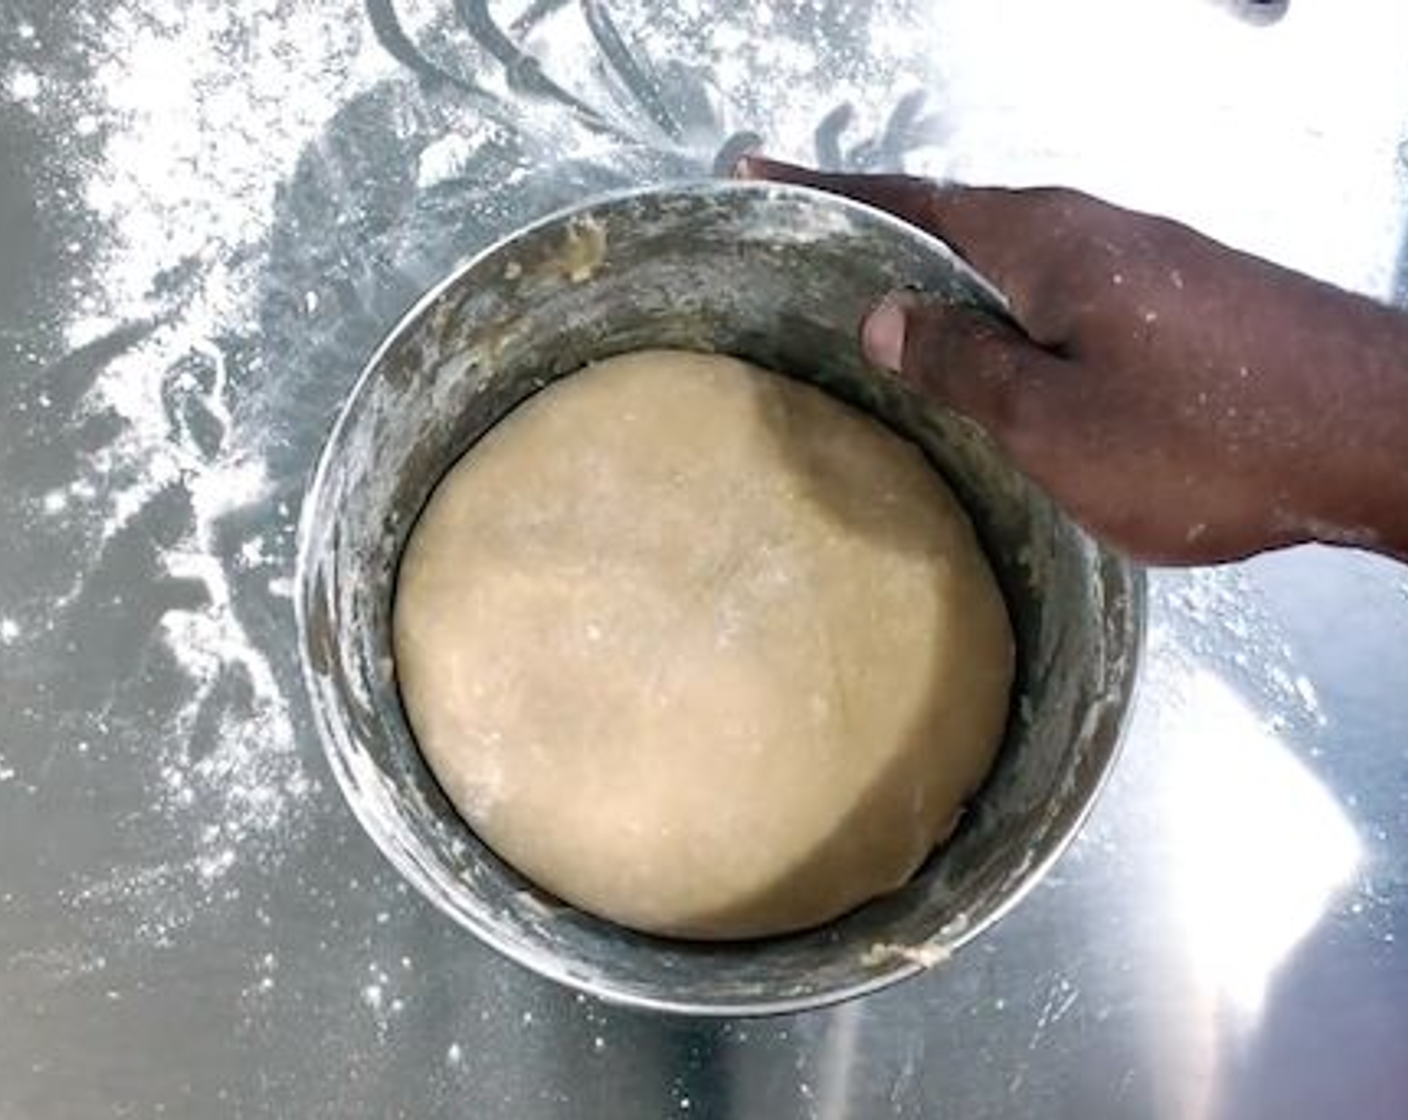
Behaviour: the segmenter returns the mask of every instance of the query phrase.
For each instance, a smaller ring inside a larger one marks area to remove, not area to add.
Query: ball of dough
[[[818,925],[904,883],[946,835],[989,768],[1005,727],[1014,650],[1003,599],[964,512],[915,446],[819,390],[727,357],[655,350],[609,359],[562,380],[524,404],[476,444],[440,483],[406,545],[394,611],[395,659],[406,711],[421,749],[445,791],[478,835],[524,875],[576,907],[643,931],[714,940],[777,934]]]

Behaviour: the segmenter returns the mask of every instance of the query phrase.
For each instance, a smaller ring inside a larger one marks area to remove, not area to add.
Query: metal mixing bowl
[[[939,241],[869,207],[799,188],[757,183],[710,182],[609,196],[538,222],[466,263],[415,306],[371,359],[328,440],[304,507],[296,598],[305,680],[332,769],[358,819],[397,868],[423,895],[486,943],[544,976],[618,1003],[691,1013],[760,1014],[809,1008],[878,989],[939,961],[990,925],[1030,889],[1079,828],[1116,753],[1142,646],[1144,598],[1141,574],[1091,541],[1014,470],[975,427],[931,407],[862,362],[855,333],[863,313],[882,292],[905,284],[1001,312],[1001,298]],[[465,449],[530,393],[593,360],[648,346],[732,353],[814,383],[873,414],[920,445],[967,506],[1004,590],[1018,641],[1018,669],[1009,728],[994,770],[953,837],[904,888],[811,932],[751,943],[701,944],[641,936],[565,906],[499,860],[458,817],[427,768],[410,734],[397,693],[389,638],[394,579],[401,546],[435,483]]]

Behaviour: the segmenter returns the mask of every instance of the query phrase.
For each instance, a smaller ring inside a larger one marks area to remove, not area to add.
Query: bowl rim
[[[572,970],[557,955],[501,938],[494,926],[480,922],[473,910],[454,906],[423,873],[417,862],[384,836],[382,822],[365,800],[324,702],[316,668],[306,652],[313,638],[308,591],[314,574],[315,517],[352,415],[351,406],[379,373],[388,355],[438,302],[467,275],[534,232],[564,224],[600,208],[644,198],[679,196],[696,197],[752,193],[819,202],[888,226],[948,262],[988,299],[1000,315],[1011,317],[1010,303],[997,287],[937,236],[884,210],[849,197],[805,185],[759,180],[710,179],[706,177],[597,192],[517,227],[460,260],[395,319],[352,380],[320,444],[316,462],[302,490],[294,571],[294,610],[300,675],[321,748],[345,805],[381,854],[432,906],[495,953],[538,976],[613,1005],[646,1012],[704,1018],[769,1017],[822,1009],[878,992],[933,968],[995,925],[1026,899],[1082,832],[1121,757],[1146,670],[1148,593],[1144,566],[1097,543],[1105,562],[1119,565],[1127,582],[1128,683],[1114,715],[1115,731],[1099,771],[1042,857],[1032,862],[1017,885],[980,920],[944,937],[944,959],[930,963],[904,954],[853,983],[805,993],[747,1001],[705,1002],[605,984]]]

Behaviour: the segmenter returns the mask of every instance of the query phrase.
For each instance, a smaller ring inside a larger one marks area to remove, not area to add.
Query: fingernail
[[[912,295],[904,292],[896,292],[886,296],[866,318],[862,328],[862,348],[868,360],[873,364],[897,373],[902,370],[908,311],[913,302]]]
[[[736,160],[733,173],[735,178],[764,180],[775,178],[778,171],[785,170],[791,166],[766,156],[760,148],[755,146],[745,150]]]
[[[819,173],[803,166],[770,157],[757,146],[744,152],[734,163],[734,172],[736,177],[806,183],[817,177]]]

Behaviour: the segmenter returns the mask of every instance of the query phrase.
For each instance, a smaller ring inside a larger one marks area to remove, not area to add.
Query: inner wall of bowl
[[[896,383],[862,367],[855,329],[876,293],[910,283],[966,302],[989,304],[985,290],[925,240],[866,210],[839,206],[803,192],[758,188],[721,191],[716,187],[603,202],[572,223],[547,223],[467,268],[406,323],[364,378],[330,443],[306,521],[301,591],[314,706],[340,781],[363,823],[401,871],[445,911],[529,967],[619,1000],[702,1010],[752,1010],[810,1003],[857,991],[916,966],[902,955],[875,954],[874,945],[954,947],[1010,904],[1077,824],[1115,747],[1137,646],[1137,598],[1127,570],[1104,555],[1007,466],[976,429],[926,407]],[[902,890],[814,932],[747,945],[705,945],[646,938],[563,907],[501,862],[460,821],[422,761],[407,728],[395,689],[389,623],[396,563],[410,527],[441,474],[473,441],[533,391],[593,360],[648,346],[727,352],[814,383],[875,415],[921,445],[969,508],[1007,597],[1021,652],[1012,719],[997,766],[957,836]]]

